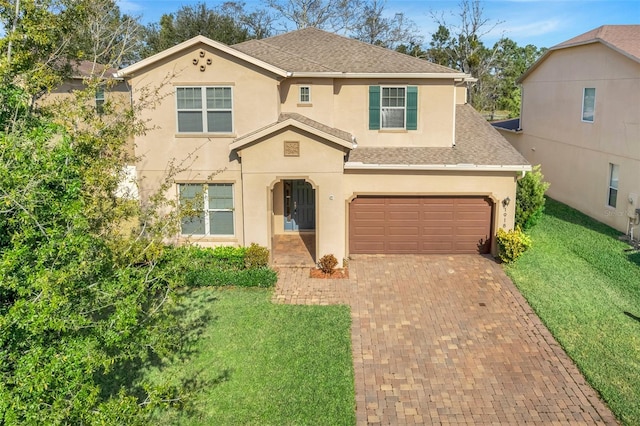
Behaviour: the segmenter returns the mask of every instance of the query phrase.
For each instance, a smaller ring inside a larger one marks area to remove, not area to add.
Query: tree
[[[67,40],[67,27],[49,27],[45,18],[50,15],[56,23],[68,22],[57,14],[80,16],[85,10],[75,11],[72,4],[57,13],[26,3],[15,31],[37,38],[13,43],[11,63],[4,55],[0,93],[0,127],[0,249],[0,424],[148,424],[151,407],[181,399],[178,387],[144,383],[137,374],[141,367],[172,355],[184,330],[172,311],[182,279],[181,265],[172,261],[172,249],[163,242],[176,229],[179,223],[174,215],[162,216],[153,204],[145,211],[137,202],[117,196],[124,165],[131,162],[125,144],[132,132],[144,130],[129,102],[117,107],[108,100],[99,114],[93,102],[97,87],[111,82],[97,77],[86,81],[87,89],[71,93],[70,97],[47,106],[33,105],[31,89],[51,84],[46,74],[40,81],[36,59],[58,55],[53,40]],[[36,26],[45,25],[41,39],[36,37]],[[157,204],[166,202],[157,196]]]
[[[496,94],[497,98],[496,107],[501,110],[507,110],[511,118],[520,115],[521,92],[516,81],[542,55],[546,49],[539,49],[535,46],[530,44],[524,47],[518,46],[516,42],[507,38],[503,38],[493,47],[497,52],[495,71],[495,76],[498,83],[496,89]]]
[[[298,29],[313,27],[335,32],[348,33],[355,27],[358,17],[358,12],[362,7],[362,0],[267,0],[266,4],[276,12],[280,18],[292,23]]]
[[[113,0],[46,0],[42,1],[24,0],[15,3],[7,0],[1,0],[0,5],[0,19],[6,31],[5,37],[0,40],[0,51],[7,53],[0,57],[0,74],[7,78],[20,77],[20,85],[35,99],[61,83],[63,79],[71,74],[76,61],[84,59],[93,60],[102,65],[116,67],[131,55],[135,50],[139,27],[136,18],[121,15],[119,9]]]
[[[273,19],[267,11],[259,10],[246,14],[241,3],[227,2],[215,9],[211,9],[204,3],[199,3],[194,6],[187,5],[183,6],[176,12],[162,15],[159,23],[150,24],[146,29],[144,55],[152,55],[198,35],[202,35],[225,44],[230,45],[242,42],[252,38],[261,38],[270,35],[272,31],[271,27]]]
[[[491,97],[494,85],[490,73],[495,64],[496,56],[496,51],[485,47],[480,39],[496,28],[501,22],[493,23],[483,15],[483,8],[480,0],[461,0],[459,7],[459,24],[454,26],[449,26],[443,17],[432,16],[439,26],[438,32],[433,36],[429,57],[435,59],[440,63],[445,62],[450,66],[479,79],[469,90],[469,102],[477,109],[481,110],[488,107],[494,101]]]
[[[352,32],[351,37],[367,43],[378,45],[390,49],[400,49],[404,53],[408,53],[413,50],[414,56],[417,56],[415,49],[422,43],[422,38],[416,35],[418,31],[416,24],[401,13],[397,13],[391,18],[384,16],[384,10],[385,2],[380,2],[377,0],[373,0],[362,5],[362,11],[355,24]]]

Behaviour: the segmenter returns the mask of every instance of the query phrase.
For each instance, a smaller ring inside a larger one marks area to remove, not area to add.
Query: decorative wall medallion
[[[284,141],[284,156],[287,157],[299,157],[300,155],[300,150],[299,141]]]
[[[198,57],[192,59],[192,63],[194,66],[198,66],[199,70],[203,73],[205,71],[207,66],[212,64],[213,61],[212,58],[208,58],[204,59],[206,55],[206,53],[203,49],[198,52]],[[200,58],[204,58],[203,59],[202,63],[200,62]]]

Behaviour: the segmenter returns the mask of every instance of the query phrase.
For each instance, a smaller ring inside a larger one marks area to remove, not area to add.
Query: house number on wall
[[[503,228],[506,229],[507,225],[507,213],[505,209],[505,212],[503,214],[504,219],[503,224]]]

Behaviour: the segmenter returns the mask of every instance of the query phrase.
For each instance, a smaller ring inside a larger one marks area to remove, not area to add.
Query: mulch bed
[[[345,279],[349,277],[348,269],[344,268],[336,269],[330,274],[325,274],[322,270],[315,268],[310,268],[310,278],[331,279]]]

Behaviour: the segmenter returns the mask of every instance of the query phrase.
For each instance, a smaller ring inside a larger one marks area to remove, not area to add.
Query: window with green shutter
[[[369,130],[390,129],[396,129],[417,130],[417,86],[369,86]]]

